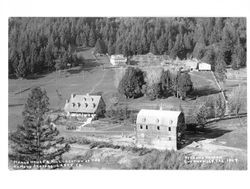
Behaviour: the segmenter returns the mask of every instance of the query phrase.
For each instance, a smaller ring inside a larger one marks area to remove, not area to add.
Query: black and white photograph
[[[245,17],[10,17],[8,21],[9,46],[8,51],[9,100],[8,104],[9,114],[9,170],[21,169],[169,169],[194,170],[198,169],[247,170],[247,80],[246,61],[247,41]]]
[[[249,173],[248,92],[248,48],[250,0],[212,0],[208,1],[192,0],[157,0],[153,1],[133,0],[120,1],[114,0],[71,0],[45,0],[41,1],[27,0],[7,0],[0,3],[1,35],[1,96],[0,169],[2,188],[28,189],[32,188],[75,189],[87,188],[94,189],[148,189],[174,188],[211,189],[249,188]]]

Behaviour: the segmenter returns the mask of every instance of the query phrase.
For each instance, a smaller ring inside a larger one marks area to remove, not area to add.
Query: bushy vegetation
[[[136,115],[134,111],[130,110],[129,110],[127,106],[119,106],[113,105],[115,106],[111,106],[106,112],[105,116],[112,119],[112,120],[116,122],[120,122],[128,120],[132,123],[135,123],[136,117]]]
[[[170,151],[166,150],[164,151],[152,150],[152,151],[148,153],[140,158],[136,159],[134,159],[129,169],[155,169],[160,170],[158,169],[183,170],[246,170],[247,168],[247,164],[243,162],[227,162],[225,157],[224,162],[216,162],[210,163],[204,162],[189,162],[188,160],[188,156],[182,153],[174,151]]]
[[[39,73],[55,69],[55,63],[57,69],[63,69],[65,64],[69,62],[68,58],[77,47],[96,47],[97,52],[113,54],[122,54],[126,56],[137,54],[145,54],[149,52],[156,54],[168,54],[173,58],[178,57],[182,59],[192,57],[203,59],[212,65],[213,69],[220,71],[220,66],[215,69],[216,65],[222,61],[236,69],[246,66],[246,18],[194,18],[190,17],[186,18],[118,18],[66,18],[62,17],[58,18],[38,18],[26,17],[24,18],[9,18],[9,75],[15,75],[18,77],[27,77],[35,73]]]
[[[229,97],[228,103],[229,107],[229,110],[231,114],[235,114],[238,115],[246,102],[245,100],[246,98],[247,91],[246,87],[242,86],[241,86],[234,88],[231,93]]]
[[[206,98],[204,102],[204,103],[201,104],[195,112],[195,122],[200,126],[204,127],[207,121],[207,119],[209,119],[217,117],[221,118],[224,117],[226,110],[226,103],[222,96],[220,95],[215,95],[217,96]]]

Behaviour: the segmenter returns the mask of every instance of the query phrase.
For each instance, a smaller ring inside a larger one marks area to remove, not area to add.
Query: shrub
[[[246,98],[243,97],[246,97],[247,92],[246,87],[238,86],[240,87],[237,87],[233,89],[231,94],[230,94],[228,103],[229,105],[229,109],[230,113],[238,115],[243,106],[246,102]]]
[[[220,118],[224,116],[226,111],[226,105],[225,100],[221,97],[223,96],[219,95],[215,97],[215,103],[214,101],[215,105],[214,109],[215,115],[215,117],[220,117]]]
[[[152,84],[153,85],[147,87],[146,92],[146,96],[149,97],[150,100],[155,100],[155,99],[160,97],[161,89],[160,90],[160,85],[159,83],[156,83]]]
[[[126,105],[125,107],[119,106],[111,106],[106,112],[105,116],[109,118],[111,118],[115,120],[116,121],[130,120],[133,121],[133,119],[130,119],[134,117],[133,114],[134,114],[131,110],[130,111]]]
[[[198,109],[198,110],[196,114],[196,123],[204,128],[207,120],[207,114],[208,116],[207,108],[204,103],[203,105],[201,105]]]

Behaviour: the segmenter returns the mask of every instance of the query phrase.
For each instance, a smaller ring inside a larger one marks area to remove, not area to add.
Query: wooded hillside
[[[101,44],[103,53],[116,54],[123,54],[126,56],[137,54],[145,54],[149,52],[156,54],[166,54],[173,58],[179,57],[180,59],[194,57],[201,59],[211,64],[213,68],[231,65],[234,70],[246,66],[246,18],[152,18],[127,18],[50,18],[35,18],[27,17],[25,18],[9,18],[9,76],[26,77],[35,73],[39,73],[51,71],[58,69],[64,69],[69,62],[72,66],[77,65],[79,61],[74,52],[77,47],[94,47],[98,41],[97,47]]]

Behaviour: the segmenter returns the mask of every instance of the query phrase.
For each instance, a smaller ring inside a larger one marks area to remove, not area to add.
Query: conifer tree
[[[49,120],[46,116],[46,114],[49,110],[48,107],[49,103],[49,99],[46,94],[46,91],[42,91],[39,87],[32,89],[31,93],[28,98],[23,112],[23,124],[18,126],[17,130],[15,132],[11,133],[9,137],[12,143],[12,152],[9,157],[13,160],[24,161],[57,161],[62,160],[62,154],[68,151],[70,147],[65,141],[63,137],[59,137],[59,132],[56,128],[51,125]]]
[[[224,52],[220,51],[217,58],[215,69],[215,75],[218,80],[222,82],[226,79],[226,65],[223,53]]]
[[[96,43],[96,35],[94,30],[93,27],[90,31],[89,37],[88,44],[90,47],[94,47]]]
[[[17,78],[18,77],[24,78],[26,76],[27,72],[27,68],[24,57],[23,53],[21,53],[21,56],[19,61],[18,64],[16,71]]]

